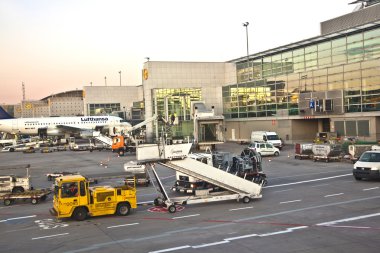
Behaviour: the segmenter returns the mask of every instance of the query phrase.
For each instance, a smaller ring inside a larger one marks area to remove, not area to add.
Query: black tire
[[[119,203],[117,206],[116,210],[116,214],[120,216],[125,216],[129,215],[130,211],[131,208],[129,203]]]
[[[87,210],[85,208],[81,207],[77,207],[74,211],[72,215],[72,218],[78,221],[82,221],[86,219],[87,215]]]
[[[10,152],[14,152],[16,150],[14,148],[10,148],[9,150]]]
[[[48,177],[48,181],[52,181],[52,176],[50,174]]]
[[[12,189],[12,193],[20,193],[24,192],[24,188],[20,187],[15,187]]]
[[[242,198],[243,203],[245,204],[249,203],[251,199],[249,198],[251,197],[245,196]]]
[[[154,201],[154,205],[157,206],[162,206],[163,201],[162,200],[161,198],[155,198]]]
[[[32,197],[31,202],[33,205],[38,204],[38,202],[39,202],[37,198],[33,198]]]
[[[4,205],[6,206],[10,206],[12,204],[12,200],[10,199],[4,199]]]
[[[357,176],[354,176],[354,178],[358,181],[362,180],[362,178]]]
[[[169,206],[168,209],[169,213],[175,213],[176,211],[176,206],[173,204]]]
[[[274,154],[274,156],[279,156],[279,152],[276,151]]]

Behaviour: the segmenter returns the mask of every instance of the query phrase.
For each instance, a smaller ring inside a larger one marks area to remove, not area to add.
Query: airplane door
[[[48,137],[47,136],[47,128],[39,128],[38,131],[38,136],[42,138]]]

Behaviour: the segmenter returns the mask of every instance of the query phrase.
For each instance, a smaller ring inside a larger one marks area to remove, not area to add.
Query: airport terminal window
[[[172,131],[178,136],[191,136],[193,130],[186,126],[185,122],[190,121],[190,106],[192,101],[202,101],[202,93],[200,88],[181,88],[177,89],[155,89],[151,92],[154,99],[153,104],[153,111],[155,111],[155,106],[156,106],[158,115],[162,115],[165,117],[171,115],[176,115],[180,121],[178,125],[172,127]],[[166,102],[168,110],[166,113],[165,106]]]
[[[354,121],[356,120],[353,120],[349,121],[336,121],[334,122],[335,130],[338,134],[338,136],[363,136],[367,137],[370,136],[369,129],[369,120],[362,120]]]
[[[375,95],[380,96],[380,75],[378,71],[379,59],[368,61],[362,60],[380,57],[380,27],[372,30],[349,35],[312,45],[308,45],[303,48],[287,51],[271,56],[264,56],[253,60],[255,68],[260,69],[260,61],[262,61],[261,67],[263,75],[254,75],[256,89],[246,90],[244,96],[240,93],[235,94],[235,99],[223,100],[223,104],[226,108],[223,113],[231,113],[231,107],[226,104],[231,104],[234,112],[249,111],[248,116],[268,116],[275,110],[282,108],[289,108],[289,115],[296,115],[298,110],[298,98],[300,92],[311,91],[344,90],[344,106],[346,112],[367,111],[380,110],[380,104]],[[272,88],[268,96],[267,92],[262,93],[263,85],[258,81],[267,82],[270,77],[284,75],[284,90],[276,85],[274,92]],[[238,70],[247,68],[247,63],[243,62],[237,64],[238,83],[242,80],[247,81],[246,77],[241,78]],[[225,86],[223,90],[223,97],[230,97],[231,86]],[[289,105],[280,104],[281,101],[289,102]],[[304,72],[310,70],[308,74]]]

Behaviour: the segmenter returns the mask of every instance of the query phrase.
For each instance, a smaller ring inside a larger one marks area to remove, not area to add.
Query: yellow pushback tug
[[[103,186],[90,187],[89,182],[86,178],[80,175],[69,175],[56,178],[55,182],[53,204],[53,208],[49,211],[58,218],[65,218],[70,217],[79,221],[85,220],[87,216],[97,216],[115,214],[122,216],[127,216],[130,212],[131,208],[137,208],[136,190],[135,186],[124,185],[119,187]]]

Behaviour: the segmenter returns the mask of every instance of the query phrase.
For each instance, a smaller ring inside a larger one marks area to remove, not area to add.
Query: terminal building
[[[380,140],[380,4],[374,4],[348,14],[320,23],[322,35],[222,63],[153,62],[145,62],[143,84],[146,117],[163,111],[164,107],[163,97],[168,97],[168,113],[177,113],[182,123],[177,131],[179,135],[191,134],[191,119],[189,115],[189,101],[196,100],[205,101],[208,106],[212,106],[225,117],[225,136],[227,140],[249,140],[252,130],[276,131],[285,142],[289,143],[314,139],[316,132],[329,131],[336,132],[341,136],[354,136],[366,140]],[[153,125],[147,128],[147,134],[155,135]]]
[[[13,115],[17,118],[21,117],[25,118],[36,117],[68,116],[75,116],[84,115],[83,100],[83,90],[73,90],[71,91],[63,92],[48,96],[40,100],[24,100],[19,104],[14,106],[14,110]]]
[[[251,132],[257,130],[276,131],[286,144],[301,141],[311,141],[317,132],[336,132],[341,136],[358,137],[363,140],[380,140],[380,5],[378,0],[363,1],[362,8],[357,8],[354,12],[322,22],[320,26],[321,34],[315,37],[224,62],[182,62],[148,61],[144,63],[142,74],[142,84],[138,86],[85,86],[78,101],[73,98],[65,98],[70,103],[75,103],[76,110],[73,114],[93,115],[115,113],[127,120],[138,122],[155,114],[164,116],[175,115],[179,123],[173,127],[173,135],[192,138],[193,124],[191,102],[202,101],[218,115],[223,115],[225,119],[224,135],[227,141],[249,140]],[[161,134],[153,122],[146,126],[147,141],[152,141]],[[49,115],[59,114],[63,116],[65,112],[56,110],[54,114],[51,106]],[[42,100],[49,103],[60,96],[55,96]],[[60,106],[71,106],[61,100]]]

